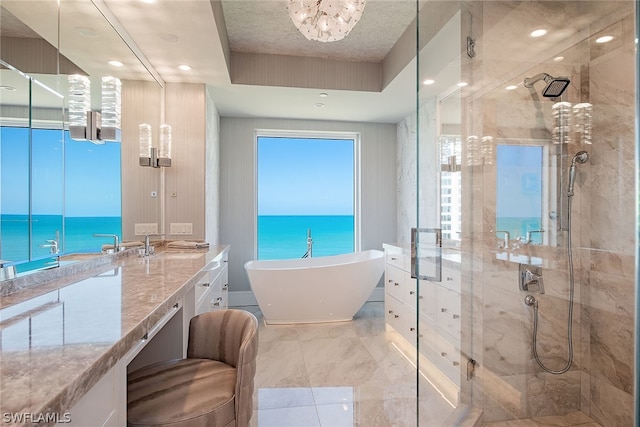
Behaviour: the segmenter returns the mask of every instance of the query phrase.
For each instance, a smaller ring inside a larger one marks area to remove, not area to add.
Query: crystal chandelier
[[[290,17],[298,30],[309,40],[314,40],[324,42],[331,42],[340,40],[347,36],[359,20],[364,10],[365,4],[365,0],[289,0],[288,8]]]

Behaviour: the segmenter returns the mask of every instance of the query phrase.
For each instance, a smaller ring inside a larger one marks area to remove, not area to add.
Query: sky
[[[354,205],[354,140],[269,137],[259,137],[257,153],[258,205],[258,215],[353,215]]]
[[[101,145],[71,140],[65,131],[65,145],[63,154],[60,130],[33,129],[33,143],[32,210],[33,214],[54,215],[61,215],[64,208],[64,215],[70,217],[121,216],[120,144],[108,143]],[[0,163],[2,214],[27,214],[29,209],[29,167],[28,128],[19,128],[2,127],[0,137]]]
[[[534,146],[504,145],[500,144],[497,148],[497,217],[526,218],[541,217],[542,211],[542,146]]]

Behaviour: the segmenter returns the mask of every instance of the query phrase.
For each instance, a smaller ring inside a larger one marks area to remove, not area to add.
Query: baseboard
[[[256,306],[257,302],[254,295],[252,291],[230,291],[228,297],[228,305],[231,307]],[[380,302],[384,301],[384,288],[380,287],[376,287],[372,292],[366,302]]]
[[[231,307],[256,306],[257,302],[254,295],[252,291],[229,291],[228,300],[228,305]]]

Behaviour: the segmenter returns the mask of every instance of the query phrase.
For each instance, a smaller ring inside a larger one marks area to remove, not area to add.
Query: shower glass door
[[[470,312],[463,313],[464,292],[470,291],[464,285],[462,263],[468,258],[463,251],[464,224],[469,220],[468,212],[463,209],[464,173],[472,166],[464,156],[462,126],[462,92],[467,81],[462,72],[463,22],[464,12],[458,2],[424,2],[419,13],[417,67],[417,107],[415,151],[416,163],[416,197],[415,223],[411,237],[412,257],[412,276],[416,293],[416,318],[413,326],[416,331],[416,353],[418,400],[418,426],[452,425],[466,410],[468,402],[463,395],[467,386],[466,378],[474,375],[475,363],[463,340],[464,325],[473,321]],[[481,152],[474,152],[473,156],[482,156]]]
[[[408,215],[407,229],[412,228],[413,282],[415,289],[415,318],[410,326],[415,332],[419,426],[453,426],[479,419],[483,426],[494,427],[503,423],[622,426],[635,425],[635,315],[637,227],[636,159],[637,139],[637,2],[629,1],[530,1],[418,2],[416,108],[414,127],[407,123],[407,147],[400,150],[400,164],[414,167],[415,216]]]

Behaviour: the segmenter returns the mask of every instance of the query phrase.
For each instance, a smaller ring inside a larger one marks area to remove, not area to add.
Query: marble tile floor
[[[264,325],[258,306],[238,307],[254,313],[260,321],[259,344],[255,382],[254,412],[251,422],[251,427],[404,427],[417,427],[416,402],[416,371],[409,361],[393,346],[384,324],[384,302],[368,302],[357,314],[352,322],[301,325]],[[420,381],[420,426],[444,427],[446,418],[455,410],[429,383]]]
[[[260,322],[259,344],[255,382],[254,406],[250,427],[453,427],[449,418],[455,409],[427,382],[420,376],[420,423],[416,414],[417,392],[415,367],[396,348],[384,327],[384,302],[368,302],[357,314],[352,322],[299,325],[265,325],[258,306],[237,307],[253,312]],[[597,427],[601,426],[581,412],[565,415],[531,419],[486,423],[482,427]]]
[[[602,427],[601,425],[590,418],[582,412],[576,412],[561,416],[548,416],[530,419],[487,423],[483,424],[483,427]]]

